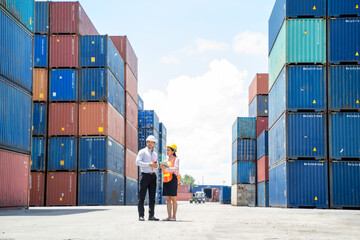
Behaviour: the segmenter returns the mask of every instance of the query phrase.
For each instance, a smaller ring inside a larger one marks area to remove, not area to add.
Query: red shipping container
[[[257,179],[258,183],[265,181],[269,181],[269,157],[266,155],[265,155],[257,161]]]
[[[33,172],[31,173],[30,182],[30,206],[44,206],[45,202],[44,203],[45,197],[45,173],[41,172]]]
[[[249,87],[249,105],[255,97],[257,95],[266,95],[269,93],[268,88],[268,74],[256,74],[256,75]]]
[[[78,136],[78,104],[72,103],[51,103],[49,107],[49,136],[59,136],[63,135],[68,136]]]
[[[216,202],[219,201],[219,189],[215,188],[213,190],[212,196],[214,197],[211,199],[214,199],[212,200]]]
[[[177,201],[189,201],[193,194],[191,193],[177,193]]]
[[[93,24],[81,6],[79,2],[50,2],[50,34],[64,34],[89,35],[98,35],[97,31]]]
[[[126,121],[126,140],[125,147],[131,150],[131,151],[136,152],[138,151],[138,130],[133,126],[128,122],[130,121]]]
[[[48,71],[47,69],[39,68],[35,68],[33,71],[33,101],[47,101],[48,95],[47,96],[48,90]]]
[[[125,124],[124,119],[119,112],[116,111],[114,107],[111,106],[111,104],[102,102],[88,102],[84,103],[81,103],[79,107],[79,136],[109,136],[119,143],[123,146],[125,146]]]
[[[126,118],[137,130],[138,128],[138,107],[136,102],[132,99],[128,93],[126,93]]]
[[[257,127],[256,131],[257,137],[258,138],[264,130],[268,130],[268,117],[260,117],[256,118],[256,129]]]
[[[50,68],[63,68],[61,67],[70,68],[78,68],[79,44],[79,40],[78,36],[68,35],[56,35],[50,37],[50,49],[49,64]]]
[[[125,63],[128,64],[131,70],[135,77],[135,79],[138,79],[138,60],[136,55],[127,37],[128,36],[111,36],[110,38],[114,44],[121,56]]]
[[[76,188],[77,180],[77,176],[76,172],[48,172],[47,175],[46,201],[46,206],[76,206],[76,200],[77,192]]]
[[[126,149],[125,158],[125,177],[128,177],[133,179],[138,180],[138,167],[136,164],[136,162],[137,154],[134,153],[128,149]]]
[[[125,90],[129,93],[133,100],[137,103],[138,101],[138,84],[137,80],[131,71],[129,67],[129,65],[125,64]]]
[[[190,193],[191,190],[190,185],[178,185],[178,189],[177,192],[180,193]]]
[[[26,155],[3,150],[0,150],[0,208],[29,208],[29,195],[30,161],[30,156]]]

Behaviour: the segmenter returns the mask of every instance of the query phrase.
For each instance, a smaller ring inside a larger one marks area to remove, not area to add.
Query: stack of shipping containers
[[[269,170],[268,147],[268,74],[257,74],[254,79],[249,88],[249,117],[254,117],[256,118],[257,156],[257,198],[258,206],[268,206],[268,197],[269,193],[268,190]]]
[[[287,207],[308,207],[325,208],[329,207],[328,188],[327,134],[326,127],[327,123],[326,108],[326,0],[307,1],[287,0],[277,0],[269,20],[269,153],[269,180],[270,206]]]
[[[138,148],[138,59],[127,37],[125,36],[112,36],[111,39],[113,42],[124,62],[125,86],[124,84],[125,92],[125,120],[124,124],[125,128],[125,162],[124,166],[125,168],[124,172],[125,180],[125,205],[133,205],[137,204],[138,192],[138,168],[136,164],[136,159]]]
[[[166,148],[167,130],[162,122],[161,124],[160,122],[159,131],[159,149],[158,158],[159,162],[166,161],[166,156],[167,158],[166,152]],[[159,168],[157,171],[157,184],[156,199],[156,203],[160,204],[164,204],[165,202],[165,200],[162,193],[163,193],[163,176],[161,168],[160,169],[160,165]]]
[[[243,117],[238,117],[232,127],[232,179],[231,200],[231,204],[237,206],[256,206],[256,118],[250,117],[249,118]]]
[[[0,188],[1,195],[0,200],[0,208],[10,208],[14,207],[27,208],[29,205],[29,192],[31,141],[32,97],[33,73],[33,53],[34,31],[34,1],[30,0],[22,1],[0,1],[0,30],[1,34],[0,43],[0,87]]]
[[[360,117],[360,47],[359,43],[360,35],[360,2],[356,1],[344,1],[328,0],[328,46],[328,111],[329,162],[330,194],[330,202],[332,208],[345,208],[360,207]]]
[[[35,2],[35,33],[34,56],[33,92],[33,131],[32,144],[31,167],[30,190],[30,206],[44,206],[45,202],[45,180],[47,141],[47,132],[48,90],[48,63],[49,41],[48,43],[49,35],[49,2]]]

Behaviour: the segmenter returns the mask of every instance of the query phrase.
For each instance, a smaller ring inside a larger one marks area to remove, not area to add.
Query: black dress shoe
[[[147,220],[152,221],[159,221],[159,219],[154,217],[153,215],[153,217],[149,217],[149,219]]]
[[[145,221],[144,217],[139,217],[139,221]]]

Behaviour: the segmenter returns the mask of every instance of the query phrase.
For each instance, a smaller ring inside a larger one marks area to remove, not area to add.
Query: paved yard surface
[[[236,207],[214,203],[208,203],[200,205],[192,205],[186,202],[179,202],[178,222],[138,222],[137,213],[137,208],[133,206],[105,207],[32,208],[28,210],[0,210],[0,240],[7,239],[44,239],[48,240],[59,239],[124,239],[128,240],[137,239],[165,239],[169,240],[178,239],[298,239],[360,239],[360,211],[352,210],[329,210],[295,209],[258,208]],[[160,218],[166,218],[166,209],[164,205],[156,205],[156,216]]]

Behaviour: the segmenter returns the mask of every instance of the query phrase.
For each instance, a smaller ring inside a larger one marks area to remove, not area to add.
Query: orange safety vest
[[[170,182],[171,181],[173,177],[173,173],[172,172],[168,172],[165,170],[163,170],[163,182],[166,183]],[[170,167],[174,166],[176,157],[175,156],[171,158],[168,162],[169,167]],[[179,175],[178,178],[180,177]]]

